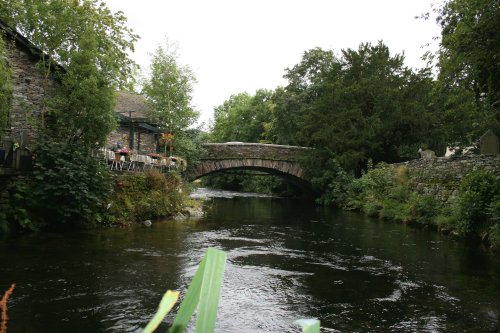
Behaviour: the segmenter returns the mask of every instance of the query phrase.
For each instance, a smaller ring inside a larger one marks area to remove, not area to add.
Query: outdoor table
[[[125,156],[126,157],[130,155],[131,151],[127,149],[120,149],[115,152],[116,153],[117,153],[122,156]]]
[[[162,155],[161,155],[157,153],[151,153],[146,155],[152,159],[152,162],[151,167],[160,166],[160,162],[161,162]]]

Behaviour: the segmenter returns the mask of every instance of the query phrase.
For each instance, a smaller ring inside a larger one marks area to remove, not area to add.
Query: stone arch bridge
[[[233,170],[240,170],[244,169],[261,171],[282,177],[302,189],[311,190],[311,185],[305,174],[305,172],[300,163],[301,158],[312,148],[269,144],[250,143],[234,142],[226,143],[209,143],[203,145],[204,152],[202,155],[201,161],[190,176],[192,180],[199,178],[212,173]]]

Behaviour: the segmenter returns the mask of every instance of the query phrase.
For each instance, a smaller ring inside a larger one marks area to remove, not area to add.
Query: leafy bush
[[[380,216],[380,213],[383,208],[383,203],[376,198],[372,195],[368,195],[363,203],[361,207],[360,206],[361,209],[367,216],[372,217],[376,217]]]
[[[406,170],[397,168],[396,172],[393,168],[387,168],[385,164],[381,163],[375,168],[369,167],[368,172],[361,177],[352,181],[347,188],[346,199],[343,206],[347,209],[359,209],[371,216],[378,215],[383,208],[384,202],[389,206],[400,202],[404,202],[409,195],[409,191],[407,187],[407,181]],[[385,216],[393,216],[390,212],[391,208],[387,207],[388,210],[385,212]]]
[[[496,195],[493,199],[489,205],[488,205],[486,213],[488,220],[492,222],[494,224],[500,224],[500,195]]]
[[[342,206],[347,198],[347,193],[349,185],[352,181],[352,177],[344,170],[339,162],[334,158],[329,158],[321,172],[316,174],[311,180],[313,186],[324,194],[316,200],[318,203],[327,205],[332,204],[338,206]]]
[[[29,186],[28,186],[30,179],[17,179],[17,181],[9,184],[6,189],[9,194],[9,200],[7,204],[7,209],[3,209],[0,213],[0,231],[5,232],[12,230],[10,229],[38,230],[40,226],[36,224],[32,221],[29,208],[32,201],[32,195],[30,195]]]
[[[106,199],[111,191],[111,177],[103,160],[95,157],[89,151],[83,150],[77,144],[62,144],[48,141],[37,149],[37,157],[33,173],[33,195],[36,199],[35,207],[38,214],[43,217],[48,224],[92,224],[97,221],[101,221]]]
[[[459,232],[465,235],[478,234],[485,231],[498,221],[498,203],[500,196],[500,181],[493,172],[482,170],[474,170],[463,178],[459,187],[458,203],[458,217],[454,226]]]
[[[400,202],[394,199],[386,198],[381,203],[381,208],[378,214],[380,218],[389,220],[400,221],[406,221],[406,215],[404,211],[406,207]]]
[[[112,186],[110,174],[102,160],[92,156],[91,152],[80,147],[75,144],[65,144],[41,139],[37,144],[36,157],[32,174],[23,179],[14,182],[9,189],[10,196],[9,203],[12,214],[5,218],[7,224],[14,229],[23,230],[38,230],[42,228],[55,228],[87,225],[102,221],[105,210],[106,199],[110,194]]]
[[[441,209],[439,204],[432,196],[422,195],[414,192],[410,194],[407,202],[408,208],[407,221],[414,221],[420,224],[434,224],[437,216]]]
[[[497,223],[497,224],[492,225],[489,230],[489,241],[492,246],[497,248],[500,247],[500,224]]]
[[[380,164],[374,168],[369,166],[368,172],[361,177],[352,181],[348,187],[347,196],[344,205],[344,209],[349,209],[360,210],[369,216],[402,222],[415,222],[421,224],[434,224],[441,208],[439,204],[433,197],[416,193],[411,190],[408,183],[408,173],[405,167],[392,168],[388,167],[384,164]]]
[[[182,210],[186,197],[182,192],[181,181],[178,175],[166,175],[155,169],[151,169],[142,174],[126,174],[118,176],[115,181],[115,189],[111,199],[111,204],[108,215],[107,222],[111,224],[117,223],[121,224],[174,215],[176,213]]]

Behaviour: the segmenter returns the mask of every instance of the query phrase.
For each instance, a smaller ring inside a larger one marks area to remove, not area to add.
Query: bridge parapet
[[[204,160],[217,160],[240,159],[258,159],[280,161],[286,161],[295,162],[300,160],[311,148],[293,146],[289,146],[270,144],[248,143],[236,142],[230,142],[228,143],[209,143],[203,145],[205,152],[201,159]]]
[[[270,144],[247,143],[237,142],[230,142],[226,143],[209,143],[203,145],[204,151],[200,162],[190,176],[193,180],[215,172],[222,172],[228,170],[246,169],[255,170],[277,175],[286,179],[300,188],[310,191],[312,187],[301,165],[301,158],[311,150],[311,148]]]

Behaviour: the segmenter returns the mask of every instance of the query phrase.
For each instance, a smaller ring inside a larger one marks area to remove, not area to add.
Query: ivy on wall
[[[7,127],[12,94],[12,84],[11,71],[8,65],[8,52],[5,41],[2,35],[0,33],[0,140],[4,139],[3,138],[4,134],[4,129]],[[1,147],[1,141],[0,142]]]

